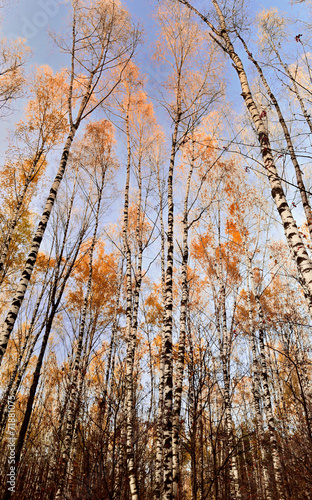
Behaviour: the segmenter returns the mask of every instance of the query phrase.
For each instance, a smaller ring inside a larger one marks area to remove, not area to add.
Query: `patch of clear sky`
[[[10,38],[24,37],[33,52],[33,63],[37,65],[47,64],[57,71],[66,62],[49,36],[49,31],[59,32],[66,28],[66,22],[69,0],[8,0],[2,11],[2,20],[1,35]],[[139,51],[139,61],[143,64],[140,71],[153,73],[154,64],[150,62],[150,48],[157,37],[157,27],[154,18],[154,13],[159,3],[155,0],[126,0],[121,2],[129,11],[134,19],[143,29],[143,44]],[[290,15],[294,15],[299,6],[291,6],[289,0],[249,0],[249,9],[258,12],[265,8],[276,7],[280,10],[286,12]],[[201,10],[201,5],[205,6],[205,2],[193,1],[195,5]]]
[[[2,20],[1,35],[10,38],[23,37],[33,53],[32,62],[34,66],[49,65],[56,71],[69,62],[60,52],[49,35],[49,31],[60,32],[66,28],[66,22],[69,0],[7,0],[2,12]],[[155,0],[126,0],[122,2],[130,12],[134,20],[143,30],[143,43],[139,49],[137,59],[141,72],[147,76],[150,85],[159,85],[161,77],[158,73],[159,71],[151,59],[152,48],[157,36],[157,26],[153,16],[159,2]],[[276,7],[280,10],[294,16],[298,6],[291,6],[289,0],[249,0],[249,8],[255,12],[267,8]],[[204,9],[205,2],[194,1],[194,5]],[[12,122],[12,117],[5,122]],[[18,105],[18,112],[22,107]]]
[[[50,65],[55,72],[64,66],[68,66],[68,57],[60,52],[49,35],[50,31],[61,33],[70,28],[66,21],[70,0],[6,0],[6,4],[2,10],[2,18],[1,37],[14,38],[21,37],[26,39],[26,43],[31,49],[33,54],[31,60],[33,72],[36,66],[45,65]],[[159,88],[164,76],[159,68],[151,58],[159,29],[154,18],[158,3],[156,0],[126,0],[121,2],[129,11],[134,21],[143,31],[143,43],[139,48],[136,60],[141,72],[146,77],[148,93],[153,96],[157,96]],[[248,0],[248,9],[256,13],[264,9],[275,7],[291,16],[296,17],[296,10],[302,9],[302,5],[291,5],[289,0]],[[17,102],[15,113],[4,119],[0,120],[0,132],[3,140],[0,144],[0,157],[4,157],[7,142],[6,138],[9,130],[13,130],[15,122],[23,116],[23,101]],[[232,84],[235,88],[234,92],[230,92],[235,107],[240,108],[242,102],[240,91],[236,91],[237,80],[233,71]],[[199,10],[204,11],[209,2],[192,0]],[[164,123],[166,119],[162,111],[158,109],[158,118]]]

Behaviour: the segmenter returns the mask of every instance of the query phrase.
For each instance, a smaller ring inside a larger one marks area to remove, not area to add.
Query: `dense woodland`
[[[118,0],[73,0],[62,7],[67,10],[67,26],[53,36],[61,67],[35,66],[26,40],[0,39],[0,111],[3,122],[10,118],[0,175],[0,317],[0,430],[1,498],[20,500],[143,500],[148,499],[178,500],[308,500],[312,498],[312,350],[311,337],[312,291],[312,156],[312,62],[311,49],[312,5],[310,1],[285,2],[286,14],[275,9],[257,11],[256,2],[240,0],[164,0],[153,3],[154,38],[148,49],[143,17],[139,25]],[[142,49],[151,56],[144,66]],[[19,109],[20,119],[11,120]]]

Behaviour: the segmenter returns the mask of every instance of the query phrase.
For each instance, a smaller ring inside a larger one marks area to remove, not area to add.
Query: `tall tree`
[[[210,28],[212,37],[219,46],[230,58],[237,73],[240,83],[242,91],[242,95],[256,132],[260,147],[263,160],[263,164],[270,183],[272,197],[274,201],[282,222],[284,228],[285,236],[298,269],[298,273],[303,285],[306,295],[308,304],[312,313],[312,265],[311,261],[286,197],[282,183],[276,167],[269,136],[266,117],[258,107],[249,83],[246,70],[243,62],[234,46],[231,36],[232,27],[237,31],[237,12],[236,7],[232,9],[232,17],[225,15],[217,0],[212,0],[212,4],[217,17],[218,22],[216,27],[206,16],[201,13],[186,0],[179,0],[179,2],[187,6],[199,16],[207,25]]]
[[[119,84],[124,70],[128,64],[137,43],[137,34],[130,21],[128,12],[112,3],[99,0],[89,7],[75,0],[73,4],[72,37],[69,44],[65,39],[62,46],[63,50],[69,54],[71,59],[68,96],[67,95],[69,131],[63,150],[59,168],[53,183],[40,221],[17,289],[1,329],[0,340],[0,364],[4,355],[9,337],[13,328],[34,268],[40,245],[46,229],[59,187],[65,172],[69,152],[77,131],[82,121],[108,97]],[[112,81],[111,65],[118,68],[117,75]]]

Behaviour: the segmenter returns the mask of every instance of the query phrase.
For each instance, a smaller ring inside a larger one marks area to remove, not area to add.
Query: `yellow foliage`
[[[17,127],[17,135],[22,136],[22,135],[34,133],[40,137],[42,144],[48,145],[57,144],[64,136],[68,129],[67,116],[67,97],[68,85],[66,77],[65,70],[59,72],[54,75],[52,69],[48,66],[43,66],[38,68],[32,84],[31,91],[34,97],[27,103],[26,114],[26,121],[20,121]]]
[[[105,311],[105,315],[113,315],[117,291],[117,266],[114,254],[106,254],[104,250],[104,244],[101,240],[98,244],[96,254],[93,260],[92,273],[91,306],[94,312],[98,314]],[[84,301],[84,287],[87,282],[89,274],[89,254],[85,252],[78,261],[74,268],[73,276],[75,283],[75,288],[68,292],[67,298],[69,309],[81,308]]]

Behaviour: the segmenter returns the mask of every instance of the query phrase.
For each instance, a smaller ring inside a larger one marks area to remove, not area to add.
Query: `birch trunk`
[[[82,371],[83,364],[82,359],[83,343],[85,335],[85,328],[88,308],[90,304],[92,288],[93,259],[96,242],[99,223],[99,219],[106,174],[107,165],[101,165],[102,169],[101,176],[101,183],[98,189],[98,196],[95,217],[95,223],[89,254],[89,261],[88,266],[89,270],[88,277],[87,288],[82,311],[77,342],[77,346],[73,366],[73,375],[70,388],[68,413],[66,421],[66,428],[60,470],[59,486],[55,498],[57,500],[61,498],[67,486],[67,475],[71,452],[72,445],[72,441],[79,402],[79,392],[78,388],[80,378],[83,379],[84,375]]]
[[[41,370],[46,349],[53,322],[55,311],[52,311],[49,320],[48,324],[46,326],[46,330],[43,338],[41,347],[33,377],[32,383],[30,389],[26,409],[18,437],[16,445],[15,458],[15,465],[17,471],[19,464],[25,440],[29,426],[30,419],[34,404],[36,392],[38,387]],[[10,491],[7,494],[6,500],[11,497]]]
[[[139,300],[139,292],[141,284],[142,253],[139,259],[134,295],[132,289],[132,272],[131,268],[132,264],[131,251],[129,241],[129,200],[131,157],[130,126],[130,109],[131,97],[129,93],[128,100],[126,118],[127,150],[127,168],[124,201],[123,243],[126,260],[126,291],[127,295],[126,320],[126,339],[127,343],[126,366],[126,438],[127,464],[129,483],[132,500],[138,500],[138,489],[135,468],[133,442],[134,441],[133,432],[134,400],[134,390],[133,377],[136,342],[137,319]]]
[[[241,496],[239,481],[239,475],[235,442],[233,432],[231,401],[231,375],[230,371],[231,351],[231,335],[227,325],[226,291],[223,274],[224,273],[223,266],[220,227],[221,223],[220,216],[220,206],[218,201],[218,247],[215,247],[215,253],[216,259],[215,268],[217,280],[219,288],[219,297],[216,299],[219,304],[216,304],[218,329],[219,331],[219,339],[223,380],[223,395],[224,407],[225,423],[226,447],[229,470],[229,484],[231,497],[240,500]],[[233,314],[234,318],[235,305],[234,301]],[[216,257],[219,252],[219,258]]]
[[[158,402],[156,446],[155,483],[154,495],[157,500],[161,500],[162,490],[163,466],[163,413],[164,409],[163,404],[164,378],[164,314],[162,320],[163,320],[161,336],[160,361],[160,371],[158,389]],[[161,187],[159,166],[158,162],[156,166],[157,185],[158,189],[160,206],[159,213],[160,220],[161,254],[161,286],[163,307],[165,304],[165,236],[163,212],[163,197]]]
[[[259,325],[259,342],[261,373],[261,377],[263,388],[265,413],[266,415],[270,439],[270,444],[273,462],[273,466],[277,491],[278,499],[284,500],[285,499],[282,475],[282,468],[277,445],[275,426],[273,411],[269,386],[264,341],[264,324],[263,313],[259,295],[257,293],[250,257],[249,258],[249,269],[248,269],[251,282],[252,290],[256,302]]]
[[[32,340],[32,344],[28,350],[28,354],[26,351],[29,346],[29,341],[33,333],[35,324],[41,301],[45,291],[45,286],[43,286],[37,301],[33,312],[31,321],[26,334],[23,345],[11,376],[7,387],[2,399],[0,407],[0,439],[5,429],[8,415],[7,407],[7,403],[9,396],[11,400],[15,400],[16,395],[20,385],[21,381],[26,370],[31,356],[34,350],[37,341],[42,330],[41,328],[38,333]],[[26,359],[22,365],[22,361],[25,354],[26,354]]]
[[[43,362],[45,353],[52,327],[56,312],[57,312],[67,281],[70,275],[78,254],[84,232],[81,232],[79,241],[74,255],[61,284],[59,288],[58,272],[52,285],[49,303],[51,307],[46,313],[45,326],[45,333],[43,337],[39,354],[34,372],[27,402],[26,410],[23,419],[16,445],[16,456],[15,465],[17,471],[22,451],[28,429],[31,416],[35,400],[36,393],[39,382]],[[61,265],[61,257],[58,260],[57,266]],[[58,292],[56,297],[57,290]]]
[[[164,328],[164,342],[163,349],[164,369],[163,373],[164,387],[164,404],[163,427],[163,500],[172,500],[173,488],[172,463],[172,421],[173,399],[173,364],[172,341],[172,324],[173,320],[172,316],[173,302],[173,258],[174,244],[173,240],[174,218],[173,189],[173,175],[177,145],[177,138],[180,119],[180,106],[176,117],[174,130],[172,138],[170,162],[168,176],[168,215],[167,238],[167,263],[165,279],[165,295]]]
[[[190,330],[189,328],[187,332],[188,336],[188,343],[189,359],[187,364],[188,378],[188,416],[190,432],[190,450],[191,472],[191,500],[196,500],[197,496],[197,478],[196,455],[196,440],[197,424],[195,403],[194,370],[194,365],[193,344]]]
[[[121,289],[123,277],[123,266],[121,261],[120,269],[118,273],[117,280],[117,295],[112,325],[111,338],[109,346],[107,358],[107,362],[104,386],[103,391],[103,400],[104,404],[103,409],[103,418],[106,412],[107,405],[109,381],[110,377],[114,375],[114,358],[116,339],[117,334],[118,330],[118,312],[120,305],[120,299]]]
[[[256,342],[256,334],[254,326],[253,314],[253,310],[251,302],[251,293],[249,283],[251,276],[252,269],[251,266],[251,260],[247,250],[245,238],[243,236],[242,241],[245,253],[248,276],[247,302],[248,306],[248,313],[250,332],[250,339],[253,359],[252,366],[252,373],[253,395],[256,429],[256,433],[260,449],[261,465],[261,469],[263,472],[264,494],[267,500],[273,500],[273,499],[270,487],[270,478],[263,441],[263,436],[264,430],[260,404],[261,395],[260,374],[258,356]]]
[[[238,37],[242,42],[250,60],[252,61],[256,68],[258,72],[262,82],[267,92],[269,97],[275,108],[280,124],[282,128],[287,145],[288,149],[295,171],[297,183],[299,189],[304,210],[311,240],[312,240],[312,212],[310,204],[308,199],[306,190],[302,176],[302,173],[297,158],[289,130],[277,100],[270,87],[265,77],[261,68],[258,63],[253,56],[249,51],[245,42],[241,36]]]
[[[180,330],[178,354],[177,371],[174,396],[173,417],[173,433],[172,437],[173,455],[173,496],[175,499],[178,495],[178,491],[180,475],[180,465],[179,461],[180,445],[180,418],[184,371],[185,351],[187,324],[188,290],[188,285],[187,270],[189,249],[188,246],[188,203],[192,176],[194,165],[194,142],[193,149],[192,159],[186,185],[186,193],[184,202],[183,221],[182,220],[183,228],[182,259],[181,270],[181,280],[182,294],[180,308]]]
[[[219,20],[220,28],[216,29],[208,19],[196,9],[186,0],[177,0],[192,10],[207,24],[214,34],[212,37],[215,41],[230,58],[237,73],[240,83],[242,92],[242,96],[255,128],[260,146],[264,165],[271,188],[272,197],[274,201],[282,222],[287,242],[297,266],[299,276],[302,277],[303,285],[307,292],[306,296],[311,315],[312,313],[312,264],[297,226],[287,201],[280,177],[278,173],[274,161],[269,136],[251,92],[246,72],[244,66],[233,45],[227,28],[224,16],[217,0],[211,0]]]
[[[22,191],[18,197],[16,206],[15,206],[11,220],[3,243],[1,247],[0,256],[0,287],[6,274],[5,273],[4,266],[9,249],[13,234],[16,227],[19,219],[22,206],[28,190],[30,184],[38,170],[37,169],[38,164],[43,153],[43,149],[40,149],[36,154],[32,166],[28,175],[25,181]]]
[[[223,380],[223,397],[224,407],[225,429],[225,439],[226,459],[228,463],[229,473],[229,485],[231,498],[236,499],[240,499],[241,495],[240,491],[238,470],[232,424],[230,385],[230,341],[229,332],[226,323],[225,296],[225,287],[223,283],[221,283],[220,294],[220,317],[221,322],[219,334],[220,338],[221,357],[221,361]],[[221,282],[220,277],[217,281]]]
[[[16,363],[15,369],[11,377],[10,383],[7,390],[10,391],[13,385],[12,395],[14,395],[14,400],[27,367],[37,341],[44,327],[44,323],[43,322],[42,327],[38,332],[33,340],[30,348],[27,353],[25,361],[22,367],[20,366],[27,347],[28,347],[28,343],[34,329],[40,304],[42,300],[47,284],[45,279],[43,285],[32,315],[32,319],[26,334],[23,347]],[[63,240],[59,256],[55,268],[54,284],[56,283],[59,277],[59,268],[63,257],[68,230],[74,201],[75,194],[76,178],[75,180],[74,187],[70,201],[68,213],[64,230]],[[0,407],[0,421],[1,423],[0,428],[2,428],[4,415],[3,414],[3,401]],[[45,278],[47,277],[48,270],[47,270]],[[49,310],[50,303],[48,307]]]
[[[55,178],[43,213],[33,240],[31,248],[18,286],[12,301],[11,305],[1,328],[0,337],[0,365],[6,350],[9,338],[12,331],[19,311],[21,306],[34,269],[38,253],[55,201],[58,189],[64,175],[66,167],[69,152],[76,132],[76,128],[73,128],[68,136],[67,140],[64,147],[59,169]]]

